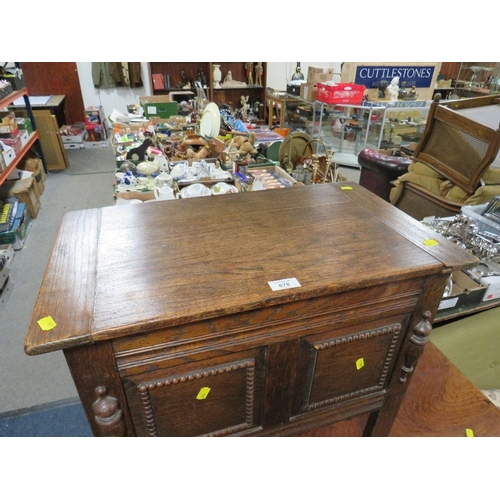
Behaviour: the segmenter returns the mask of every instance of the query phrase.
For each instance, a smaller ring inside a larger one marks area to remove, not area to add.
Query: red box
[[[326,85],[322,83],[318,83],[317,86],[318,89],[317,94],[317,100],[323,102],[330,104],[352,104],[357,105],[361,104],[366,86],[347,83],[341,83],[330,85]]]

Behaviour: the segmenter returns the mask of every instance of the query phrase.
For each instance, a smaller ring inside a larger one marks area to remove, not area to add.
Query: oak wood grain
[[[178,436],[291,435],[361,415],[371,414],[364,435],[388,435],[427,339],[449,272],[476,263],[476,259],[358,185],[346,183],[214,197],[111,207],[69,214],[63,219],[24,344],[28,355],[63,349],[94,435]],[[296,278],[301,286],[272,290],[269,281]],[[57,326],[41,331],[38,318],[51,315]],[[425,240],[433,239],[436,245],[428,247]]]
[[[395,437],[466,437],[466,429],[471,429],[475,437],[500,437],[500,410],[494,406],[470,380],[465,377],[452,362],[447,359],[431,341],[427,346],[419,362],[419,366],[414,375],[391,430],[388,436]],[[368,416],[364,415],[302,433],[301,436],[314,437],[337,437],[342,436],[361,437]]]
[[[445,266],[450,269],[476,262],[474,257],[439,239],[427,229],[405,218],[397,223],[399,212],[388,204],[381,205],[360,186],[354,185],[352,191],[342,191],[339,186],[318,185],[270,192],[242,193],[236,196],[202,198],[113,207],[75,213],[64,218],[26,340],[26,352],[33,354],[55,350],[71,345],[111,338],[258,308],[281,303],[429,274]],[[302,287],[273,292],[267,282],[293,277],[298,280]],[[58,326],[49,332],[41,332],[36,321],[45,315],[52,315]],[[441,245],[426,248],[421,240],[437,238]]]

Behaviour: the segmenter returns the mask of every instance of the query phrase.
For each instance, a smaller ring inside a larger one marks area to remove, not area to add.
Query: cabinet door
[[[408,321],[408,315],[389,318],[338,330],[333,327],[331,332],[302,338],[299,357],[299,371],[305,375],[297,380],[294,404],[294,413],[298,414],[354,400],[360,397],[381,392],[386,386],[395,360],[393,355],[398,352]]]
[[[164,370],[145,371],[140,374],[124,378],[124,385],[137,436],[199,436],[203,435],[220,436],[244,432],[260,426],[262,406],[263,368],[263,353],[259,350],[254,350],[223,357],[184,364]]]

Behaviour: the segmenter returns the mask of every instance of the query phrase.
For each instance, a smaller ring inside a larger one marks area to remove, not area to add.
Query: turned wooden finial
[[[107,390],[105,386],[97,386],[94,391],[98,397],[96,401],[92,405],[95,420],[104,435],[109,436],[125,436],[125,426],[123,420],[123,414],[119,407],[119,403],[117,398],[107,395]]]
[[[428,338],[432,331],[432,324],[428,321],[431,317],[430,311],[425,311],[422,315],[422,320],[415,326],[405,353],[405,360],[403,365],[401,368],[401,372],[399,380],[402,383],[406,383],[409,375],[412,373],[417,362],[422,353],[425,346],[428,341]]]
[[[95,387],[95,392],[98,397],[98,399],[93,403],[92,407],[96,418],[107,419],[112,416],[117,412],[118,406],[118,402],[116,398],[107,395],[107,391],[106,387],[102,386]]]

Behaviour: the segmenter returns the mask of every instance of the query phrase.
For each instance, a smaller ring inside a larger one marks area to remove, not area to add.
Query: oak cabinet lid
[[[28,354],[35,354],[101,340],[281,303],[409,278],[445,272],[474,265],[477,259],[355,183],[338,183],[222,196],[117,206],[69,213],[64,217],[40,292],[26,340],[25,349]],[[38,319],[51,316],[57,326],[49,330],[41,330]]]

